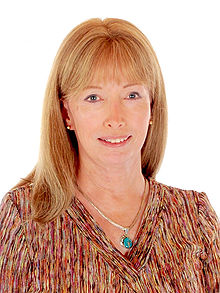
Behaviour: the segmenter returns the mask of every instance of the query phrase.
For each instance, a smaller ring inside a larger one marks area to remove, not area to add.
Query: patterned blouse
[[[183,190],[167,186],[149,178],[150,186],[150,195],[133,247],[124,255],[117,250],[94,219],[78,199],[74,197],[70,207],[55,220],[46,225],[46,229],[38,228],[35,222],[27,220],[30,213],[30,202],[31,186],[29,185],[13,190],[6,194],[2,201],[0,208],[0,293],[33,292],[49,292],[53,293],[66,292],[78,292],[111,293],[115,292],[132,293],[150,292],[154,293],[181,292],[199,293],[206,292],[220,292],[220,242],[217,216],[210,204],[205,193]]]

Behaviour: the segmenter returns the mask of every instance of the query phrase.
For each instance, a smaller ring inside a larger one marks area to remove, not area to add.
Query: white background
[[[220,91],[219,87],[220,59],[220,10],[218,0],[196,1],[197,0],[183,1],[174,0],[128,1],[121,0],[101,1],[96,0],[90,1],[41,1],[13,1],[7,0],[0,3],[0,64],[1,104],[0,127],[1,133],[0,156],[0,199],[14,185],[31,170],[37,161],[38,153],[42,104],[45,88],[52,63],[59,46],[66,35],[73,27],[85,20],[95,17],[105,18],[110,17],[122,18],[130,21],[143,31],[149,39],[155,50],[159,60],[165,80],[169,114],[169,134],[165,157],[160,171],[157,177],[158,181],[181,188],[206,192],[216,212],[220,216],[219,168],[220,164],[220,136],[219,132],[220,120]]]

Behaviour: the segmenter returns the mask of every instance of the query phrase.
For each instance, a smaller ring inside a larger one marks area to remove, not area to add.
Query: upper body
[[[131,23],[118,19],[92,19],[81,24],[72,30],[62,43],[54,62],[46,90],[43,111],[42,128],[39,160],[31,173],[23,180],[3,200],[1,215],[0,259],[1,279],[1,292],[162,292],[217,292],[219,288],[219,244],[217,218],[205,194],[172,188],[158,183],[154,180],[161,164],[164,152],[167,132],[167,109],[165,91],[162,74],[155,53],[146,36]]]
[[[180,292],[220,292],[220,254],[219,229],[217,217],[207,198],[206,194],[169,187],[149,178],[149,203],[145,206],[143,215],[135,237],[132,249],[125,253],[120,252],[93,217],[76,196],[70,207],[54,221],[48,223],[42,231],[35,223],[29,219],[31,209],[30,204],[31,186],[29,185],[13,190],[6,195],[1,203],[0,216],[0,292],[14,293],[19,292],[106,292],[171,292],[175,293]]]

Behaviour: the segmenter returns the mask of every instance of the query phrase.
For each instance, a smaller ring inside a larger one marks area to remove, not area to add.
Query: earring
[[[152,120],[150,120],[149,125],[152,125],[153,124]]]
[[[70,130],[70,126],[68,125],[65,127],[69,130]]]

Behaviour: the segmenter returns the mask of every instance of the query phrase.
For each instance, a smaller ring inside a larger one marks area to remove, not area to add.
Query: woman
[[[0,292],[219,292],[219,251],[218,222],[217,217],[208,200],[206,194],[174,188],[157,182],[155,178],[162,160],[166,141],[167,125],[167,111],[164,84],[157,58],[147,38],[131,23],[118,19],[91,19],[74,28],[63,42],[55,59],[48,83],[43,111],[41,144],[39,159],[33,171],[5,196],[1,204],[0,265]]]

